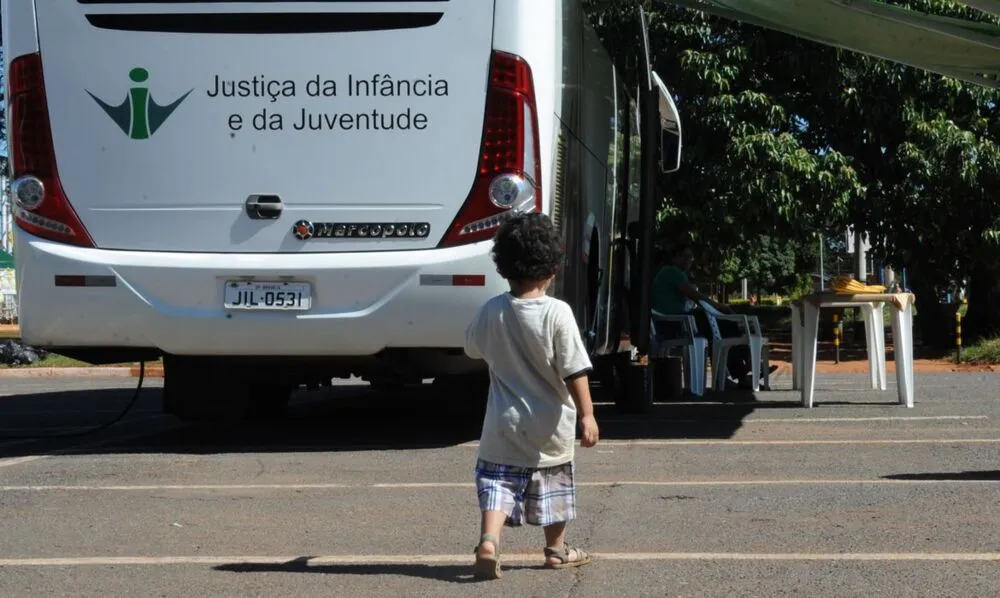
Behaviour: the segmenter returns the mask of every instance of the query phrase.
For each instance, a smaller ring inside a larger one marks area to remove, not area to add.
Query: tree
[[[759,285],[767,287],[789,277],[796,244],[844,221],[851,198],[859,189],[859,182],[846,157],[835,151],[820,152],[809,149],[795,133],[801,125],[785,101],[780,75],[759,66],[763,41],[770,32],[677,6],[648,3],[653,67],[667,82],[683,116],[685,153],[681,172],[659,178],[664,198],[659,214],[659,238],[665,242],[686,238],[697,243],[704,276],[729,284],[744,276],[754,277]],[[636,9],[616,2],[593,0],[587,3],[596,29],[607,47],[635,42],[629,24],[637,19]]]
[[[724,281],[751,274],[775,281],[787,262],[779,257],[787,246],[815,257],[815,233],[838,238],[848,226],[869,234],[875,252],[889,265],[906,268],[920,306],[918,324],[925,341],[950,344],[951,319],[937,303],[938,292],[968,280],[970,306],[965,332],[971,338],[1000,332],[1000,258],[1000,220],[997,203],[989,194],[1000,178],[998,145],[1000,93],[905,66],[662,3],[649,3],[654,66],[677,97],[685,128],[683,171],[660,179],[665,198],[660,214],[661,236],[672,240],[686,235],[699,243],[707,274]],[[636,18],[618,2],[591,0],[599,32],[610,46],[622,39],[616,20]],[[918,11],[977,20],[994,20],[950,0],[893,1]],[[797,267],[816,262],[797,254]]]
[[[999,177],[1000,153],[997,144],[998,92],[887,61],[796,39],[791,51],[773,55],[771,66],[791,74],[785,80],[787,98],[806,124],[797,134],[804,144],[814,150],[834,149],[849,157],[864,190],[850,204],[848,223],[869,234],[875,250],[894,266],[906,268],[920,305],[919,325],[924,341],[951,346],[952,315],[938,303],[939,292],[970,280],[969,314],[964,333],[971,340],[1000,332],[1000,303],[996,299],[1000,250],[1000,206],[989,193]],[[955,2],[939,0],[893,1],[910,9],[946,16],[997,22]]]

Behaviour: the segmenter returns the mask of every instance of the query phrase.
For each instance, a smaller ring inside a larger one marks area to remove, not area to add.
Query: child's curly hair
[[[533,212],[512,217],[501,225],[494,239],[492,254],[499,273],[507,280],[522,281],[542,281],[554,276],[564,259],[564,250],[558,235],[549,217],[543,214]]]

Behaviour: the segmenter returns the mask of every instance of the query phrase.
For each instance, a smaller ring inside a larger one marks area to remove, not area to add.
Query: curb
[[[144,374],[145,378],[163,378],[163,366],[161,365],[152,366],[146,365]],[[137,366],[133,366],[128,369],[131,377],[138,377],[141,369]]]
[[[88,367],[8,368],[0,369],[0,378],[22,379],[33,378],[137,378],[139,374],[139,366],[130,367]],[[163,378],[163,370],[161,366],[153,367],[146,366],[145,378]]]
[[[958,364],[948,361],[933,361],[933,362],[914,363],[914,373],[934,374],[951,373],[968,374],[977,373],[995,373],[1000,372],[1000,365],[984,365]],[[863,375],[869,372],[867,361],[853,361],[839,364],[831,362],[821,362],[817,364],[816,374],[842,374]],[[777,362],[772,360],[772,364],[778,363],[779,369],[771,376],[780,375],[791,375],[792,371],[791,364],[787,362]],[[886,364],[887,370],[887,375],[895,375],[896,370],[895,363],[892,359],[888,359]]]
[[[15,367],[0,370],[0,378],[34,378],[57,377],[78,377],[107,378],[130,377],[130,369],[121,367],[53,367],[45,368]]]

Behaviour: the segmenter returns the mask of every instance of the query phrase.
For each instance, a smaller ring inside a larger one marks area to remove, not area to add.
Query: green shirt
[[[681,292],[679,285],[688,283],[689,279],[686,273],[676,266],[670,265],[660,269],[653,281],[652,290],[653,294],[651,304],[653,310],[663,314],[677,314],[686,313],[687,297]]]

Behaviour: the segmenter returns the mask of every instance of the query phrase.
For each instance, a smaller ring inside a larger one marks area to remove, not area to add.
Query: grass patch
[[[95,365],[58,354],[50,352],[46,354],[45,358],[28,365],[12,365],[0,363],[0,369],[23,368],[64,368],[111,367],[127,367],[138,366],[139,362],[127,362]],[[12,331],[4,328],[0,328],[0,342],[7,340],[12,340],[20,342],[16,329]],[[149,366],[162,366],[162,359],[158,359],[157,361],[146,361],[147,371]]]
[[[777,329],[788,329],[791,324],[791,308],[787,304],[780,306],[766,305],[751,306],[745,303],[741,305],[730,305],[735,314],[756,315],[762,328],[770,330]]]
[[[74,359],[61,355],[50,353],[45,358],[29,365],[15,365],[0,364],[0,369],[21,368],[67,368],[71,367],[75,368],[106,367],[127,367],[138,366],[140,362],[128,362],[96,365]],[[147,370],[151,367],[162,366],[162,359],[159,360],[146,362]]]
[[[986,339],[963,349],[961,358],[961,362],[974,365],[996,365],[1000,364],[1000,338]]]
[[[62,367],[92,367],[91,365],[65,356],[50,353],[45,358],[28,365],[15,365],[0,364],[0,369],[17,368]]]

